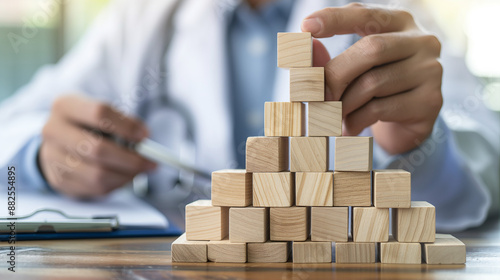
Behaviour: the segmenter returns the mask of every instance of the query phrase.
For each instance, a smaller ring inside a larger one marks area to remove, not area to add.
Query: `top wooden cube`
[[[278,52],[277,57],[278,62],[277,66],[283,68],[291,68],[308,67],[312,67],[312,38],[311,33],[307,32],[301,33],[278,33],[277,38],[277,46]]]

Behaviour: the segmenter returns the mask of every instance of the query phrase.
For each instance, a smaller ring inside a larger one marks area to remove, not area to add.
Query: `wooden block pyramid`
[[[186,232],[172,244],[172,261],[177,262],[260,262],[331,263],[334,242],[336,263],[402,263],[455,264],[465,263],[465,245],[452,235],[435,235],[435,207],[426,201],[411,201],[411,174],[403,170],[372,170],[373,137],[342,137],[342,103],[338,101],[325,101],[324,86],[324,68],[312,66],[312,38],[310,33],[278,33],[278,67],[290,68],[290,102],[265,102],[265,137],[251,137],[247,139],[246,170],[220,170],[212,174],[212,200],[200,200],[186,206]],[[335,137],[335,159],[333,171],[329,166],[329,137]],[[392,214],[392,235],[389,234],[390,210]],[[309,106],[306,118],[305,103]],[[306,138],[306,119],[308,133]],[[351,225],[349,234],[349,218]]]

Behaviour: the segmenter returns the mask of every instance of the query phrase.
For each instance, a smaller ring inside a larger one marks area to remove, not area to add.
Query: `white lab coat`
[[[58,96],[70,92],[81,92],[110,103],[129,114],[144,117],[152,133],[152,138],[179,152],[186,141],[186,121],[174,110],[167,110],[157,102],[160,95],[167,96],[172,107],[184,109],[192,119],[195,151],[195,162],[199,167],[208,171],[234,167],[236,157],[233,153],[232,126],[227,79],[224,12],[235,1],[199,0],[183,0],[171,18],[176,2],[172,0],[121,0],[113,3],[108,12],[101,16],[77,46],[56,65],[44,67],[27,86],[0,106],[0,123],[2,127],[2,134],[10,137],[0,137],[0,166],[4,166],[29,139],[39,134],[48,117],[52,101]],[[341,5],[348,1],[316,1],[298,0],[291,15],[287,31],[299,31],[301,20],[309,14],[326,6]],[[288,101],[288,76],[286,70],[278,69],[273,100],[278,101]],[[323,40],[331,55],[335,56],[352,44],[353,36],[345,35]],[[174,170],[162,166],[151,178],[154,183],[163,182],[164,188],[171,188]],[[481,147],[487,153],[499,155],[498,139],[487,139],[480,136],[488,144]],[[166,57],[164,51],[168,35],[172,37]],[[494,132],[491,137],[499,136]]]

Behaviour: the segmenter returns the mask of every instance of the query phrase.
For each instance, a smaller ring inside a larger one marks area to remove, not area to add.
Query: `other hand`
[[[139,121],[124,115],[107,105],[79,95],[65,95],[55,100],[48,120],[43,129],[42,135],[43,139],[39,152],[38,159],[41,170],[50,186],[57,191],[70,196],[81,198],[89,198],[104,195],[132,180],[134,176],[142,172],[154,169],[156,165],[143,158],[135,152],[120,146],[107,137],[103,133],[115,135],[132,142],[138,142],[148,135],[146,127]]]

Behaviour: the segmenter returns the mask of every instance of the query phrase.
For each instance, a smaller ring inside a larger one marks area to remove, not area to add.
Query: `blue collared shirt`
[[[279,0],[267,4],[257,9],[253,9],[244,1],[236,7],[229,21],[227,43],[229,58],[229,76],[231,83],[231,100],[234,124],[234,139],[238,168],[245,168],[245,146],[247,137],[263,135],[264,113],[264,103],[271,100],[276,71],[277,47],[276,36],[277,32],[284,32],[295,0]]]

